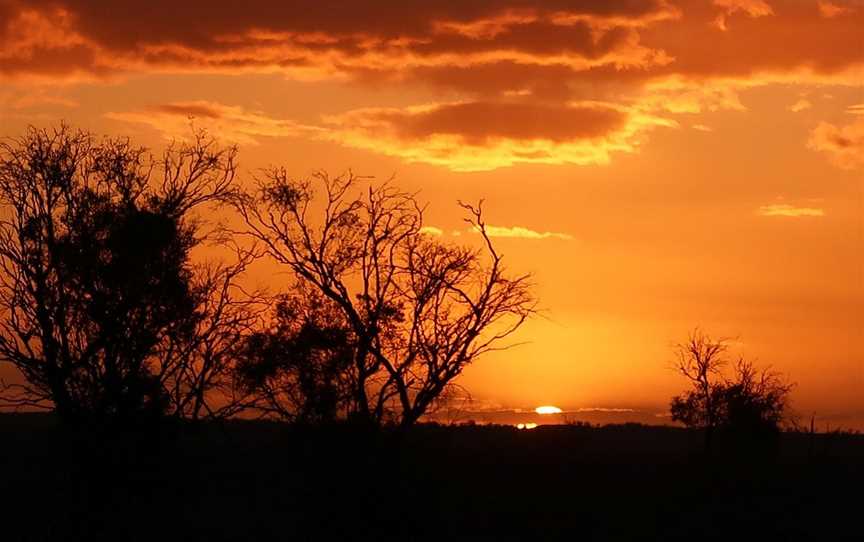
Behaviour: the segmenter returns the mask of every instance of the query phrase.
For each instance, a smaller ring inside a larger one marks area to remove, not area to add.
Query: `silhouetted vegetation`
[[[207,237],[201,220],[193,214],[197,209],[221,202],[230,193],[235,173],[235,148],[221,148],[200,133],[192,143],[171,145],[159,160],[124,139],[97,139],[91,135],[62,126],[54,130],[31,129],[24,137],[0,144],[0,203],[4,207],[0,230],[0,356],[19,370],[27,382],[6,386],[6,400],[16,405],[52,407],[64,421],[131,424],[166,416],[193,417],[218,415],[221,410],[208,402],[208,392],[224,385],[230,346],[252,321],[247,306],[231,299],[232,282],[249,261],[242,258],[231,267],[197,267],[190,262],[190,251]]]
[[[275,415],[283,420],[302,423],[330,423],[346,412],[351,396],[350,370],[354,357],[354,343],[349,326],[332,301],[317,293],[305,292],[299,286],[296,292],[277,299],[270,329],[256,332],[244,339],[237,368],[242,385],[258,397],[257,408],[266,413]]]
[[[412,195],[385,184],[366,186],[364,180],[349,174],[333,178],[320,172],[310,180],[293,179],[283,169],[272,169],[259,181],[259,190],[237,199],[237,207],[248,225],[247,233],[258,242],[272,259],[290,269],[304,288],[319,293],[342,315],[337,320],[347,326],[352,358],[347,377],[351,391],[344,405],[346,417],[375,425],[394,423],[406,428],[421,418],[469,363],[497,348],[533,313],[535,304],[527,275],[510,276],[488,235],[480,206],[461,204],[468,214],[466,221],[484,242],[482,251],[446,244],[423,232],[423,209]]]
[[[680,396],[673,397],[670,408],[672,419],[692,428],[699,428],[705,430],[705,447],[710,450],[715,433],[720,432],[740,438],[767,438],[776,437],[788,415],[787,409],[788,397],[793,385],[783,381],[780,375],[767,369],[757,369],[754,364],[742,358],[737,359],[731,378],[723,375],[723,368],[730,363],[725,357],[730,341],[723,338],[715,340],[697,328],[690,335],[687,342],[676,346],[677,359],[675,368],[692,383],[693,389]]]
[[[832,534],[824,518],[853,511],[849,501],[831,501],[831,489],[863,480],[861,436],[843,432],[785,431],[791,386],[779,375],[743,359],[727,361],[729,342],[696,330],[677,349],[676,368],[693,387],[671,401],[671,418],[686,427],[595,426],[579,421],[527,430],[471,423],[452,427],[418,421],[457,394],[456,377],[483,354],[510,346],[509,339],[536,310],[530,275],[509,274],[487,231],[481,205],[460,204],[480,249],[451,245],[423,229],[423,208],[413,194],[351,175],[294,179],[281,169],[268,170],[253,191],[236,188],[236,152],[197,132],[189,143],[172,143],[158,159],[125,139],[103,139],[63,126],[52,130],[34,130],[0,144],[0,359],[13,365],[24,380],[3,386],[5,406],[53,409],[49,416],[0,414],[0,461],[8,465],[0,497],[12,497],[3,509],[14,519],[0,526],[4,540],[550,539],[724,539],[741,534],[784,539]],[[291,277],[289,287],[273,296],[243,288],[245,271],[261,258],[280,265]],[[703,459],[719,435],[745,452]],[[204,219],[219,210],[240,213],[236,232]],[[216,246],[227,258],[217,263],[192,258],[194,249]],[[165,440],[148,428],[188,428]],[[773,454],[751,453],[755,442],[771,442]],[[242,420],[240,413],[266,419]]]
[[[158,159],[124,139],[103,139],[62,126],[53,130],[34,130],[0,145],[0,201],[5,217],[0,228],[0,359],[14,364],[25,381],[4,386],[6,405],[53,408],[64,421],[126,426],[172,417],[185,419],[226,418],[249,408],[293,422],[319,423],[350,418],[372,426],[392,423],[408,428],[447,394],[455,378],[476,358],[499,347],[535,311],[528,275],[510,276],[488,237],[480,206],[463,205],[469,223],[483,241],[483,251],[449,245],[423,232],[422,210],[415,198],[385,183],[377,185],[351,175],[334,178],[319,173],[310,180],[292,179],[283,170],[271,169],[257,192],[243,194],[234,189],[236,148],[222,148],[201,132],[189,143],[174,143]],[[240,289],[239,278],[253,261],[264,255],[287,267],[296,277],[290,292],[270,299]],[[201,217],[230,200],[248,227],[229,235]],[[191,251],[211,239],[234,249],[231,262],[219,265],[192,262]],[[315,184],[324,194],[316,199]]]
[[[174,442],[144,453],[140,447],[114,442],[94,448],[79,461],[69,462],[56,450],[67,442],[51,430],[50,420],[0,415],[0,463],[15,466],[3,472],[3,541],[84,540],[139,541],[414,540],[419,541],[466,540],[723,541],[747,536],[760,540],[845,540],[858,532],[860,502],[853,497],[864,482],[864,440],[861,436],[816,434],[811,450],[811,437],[805,433],[782,433],[780,455],[775,458],[735,460],[721,456],[707,465],[703,460],[701,432],[680,428],[630,424],[618,426],[542,426],[528,432],[505,426],[435,426],[419,424],[397,439],[393,432],[359,432],[350,426],[307,428],[260,421],[232,421],[221,427],[205,424]]]

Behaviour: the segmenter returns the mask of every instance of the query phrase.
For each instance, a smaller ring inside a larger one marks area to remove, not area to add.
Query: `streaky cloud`
[[[757,212],[758,215],[768,217],[787,217],[791,218],[810,217],[821,217],[825,215],[823,208],[805,207],[798,207],[787,204],[772,204],[760,207]]]

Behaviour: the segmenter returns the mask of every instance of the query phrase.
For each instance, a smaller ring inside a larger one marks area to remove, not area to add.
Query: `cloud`
[[[823,209],[819,208],[801,207],[785,204],[771,204],[759,208],[757,214],[761,216],[772,217],[790,217],[794,218],[805,217],[821,217],[825,214]]]
[[[463,102],[420,108],[411,111],[385,110],[369,116],[370,120],[375,120],[392,125],[403,139],[420,139],[433,135],[454,135],[463,138],[467,144],[482,145],[492,139],[541,139],[558,142],[599,137],[619,129],[626,121],[626,113],[612,107],[593,105],[562,106],[531,103],[493,102]]]
[[[442,229],[432,226],[425,226],[420,229],[420,233],[433,236],[442,236],[444,233]]]
[[[547,63],[552,58],[578,66],[612,63],[642,65],[652,53],[638,44],[636,30],[644,25],[678,17],[680,12],[665,0],[630,0],[623,2],[552,0],[540,3],[523,0],[476,0],[468,2],[429,0],[420,3],[389,0],[344,3],[333,0],[287,2],[264,0],[242,7],[227,1],[200,3],[163,0],[129,0],[113,5],[110,11],[99,0],[32,0],[23,4],[13,0],[0,0],[1,8],[8,13],[8,28],[38,28],[53,42],[19,35],[7,30],[0,34],[0,70],[10,73],[51,72],[64,76],[78,72],[178,70],[233,71],[281,71],[299,76],[330,77],[365,68],[381,68],[394,71],[415,66],[482,62],[503,58],[531,63]],[[85,47],[89,57],[66,65],[33,63],[33,50],[44,47],[57,53],[70,45]]]
[[[368,108],[328,117],[324,120],[332,130],[329,137],[349,146],[371,150],[398,157],[410,162],[419,162],[440,165],[455,171],[478,171],[524,163],[596,165],[608,163],[613,152],[635,152],[648,130],[658,126],[676,126],[675,121],[600,103],[551,104],[500,102],[458,102],[403,108]]]
[[[801,98],[794,103],[788,107],[788,110],[795,113],[800,112],[812,108],[812,104],[808,99]]]
[[[496,92],[530,89],[576,93],[581,87],[629,81],[636,84],[674,76],[684,78],[741,76],[753,79],[784,74],[834,75],[853,85],[850,70],[860,69],[864,56],[859,39],[864,12],[856,0],[825,2],[767,2],[763,0],[580,0],[493,0],[404,2],[400,0],[362,2],[261,0],[239,8],[235,2],[177,2],[173,0],[129,0],[113,4],[109,11],[101,0],[0,0],[0,63],[0,73],[8,76],[99,77],[140,72],[279,72],[298,79],[329,78],[354,80],[383,79],[472,88],[485,85],[471,70],[494,73],[486,87],[505,82]],[[718,23],[726,32],[705,30]]]
[[[242,107],[207,101],[188,101],[154,105],[131,111],[106,113],[106,117],[112,120],[146,125],[158,131],[167,139],[188,138],[192,127],[203,128],[225,141],[245,145],[256,145],[261,137],[302,137],[339,142],[344,145],[399,157],[407,161],[435,164],[457,171],[489,170],[519,163],[577,164],[584,165],[607,164],[614,152],[635,152],[650,129],[658,126],[675,127],[676,123],[670,120],[601,103],[561,104],[535,104],[520,102],[462,102],[426,105],[406,108],[367,108],[327,117],[321,125],[311,125],[274,117]]]
[[[374,107],[331,116],[325,137],[404,159],[471,171],[525,163],[605,164],[618,152],[634,152],[652,127],[676,125],[669,116],[714,111],[746,111],[738,95],[745,89],[772,84],[859,86],[864,74],[864,52],[860,39],[864,10],[859,0],[804,2],[758,0],[563,0],[374,1],[366,2],[261,0],[243,6],[224,0],[203,3],[160,0],[114,2],[109,11],[102,0],[0,0],[0,80],[31,79],[44,83],[122,78],[135,74],[217,73],[222,74],[276,73],[298,80],[330,80],[356,84],[447,91],[442,101],[461,101],[397,110]],[[252,144],[261,136],[311,130],[252,111],[214,112],[199,104],[195,122],[214,124],[237,142]],[[169,109],[117,113],[115,118],[147,124],[173,136],[187,128],[182,112]],[[608,108],[587,112],[577,104],[602,103]],[[460,114],[478,119],[473,126],[458,120]],[[561,113],[563,122],[543,120]],[[510,116],[496,119],[491,112],[505,113]]]
[[[554,232],[540,232],[519,226],[509,227],[486,225],[486,232],[489,237],[530,239],[536,240],[545,239],[556,239],[569,241],[575,239],[572,235]],[[473,233],[479,233],[478,229],[473,229]]]
[[[829,18],[837,17],[837,16],[850,13],[853,11],[850,7],[838,5],[828,1],[824,1],[820,0],[818,3],[819,12],[822,17]]]
[[[259,137],[289,137],[303,135],[314,135],[321,132],[320,128],[299,124],[289,120],[270,117],[260,112],[250,111],[242,107],[204,101],[193,101],[162,104],[135,111],[107,113],[106,117],[114,120],[147,125],[161,133],[167,139],[182,139],[191,135],[191,127],[202,128],[225,141],[245,145],[256,145]]]
[[[80,105],[77,101],[49,91],[49,90],[42,88],[26,90],[12,90],[0,91],[0,110],[5,109],[16,111],[48,106],[67,108],[76,108]]]
[[[574,410],[566,411],[567,412],[583,413],[588,412],[620,413],[629,413],[636,412],[636,410],[631,408],[621,408],[599,407],[582,407]]]
[[[724,31],[728,30],[726,22],[727,18],[737,12],[742,12],[752,18],[755,18],[773,15],[775,11],[763,0],[713,0],[714,5],[723,8],[724,11],[718,16],[715,22],[718,28]]]
[[[858,115],[864,115],[864,103],[860,103],[862,104],[855,104],[847,107],[847,113]]]
[[[811,133],[808,142],[808,147],[819,152],[826,154],[831,163],[842,169],[855,169],[864,166],[864,118],[860,118],[850,124],[843,126],[839,126],[822,121]]]
[[[500,226],[486,225],[486,232],[489,237],[526,239],[539,240],[545,239],[574,240],[573,236],[568,234],[555,232],[541,232],[518,226],[508,227]],[[425,226],[421,229],[421,233],[434,236],[440,236],[444,235],[444,231],[439,228],[431,226]],[[450,235],[458,237],[463,234],[463,230],[453,230]],[[474,228],[469,228],[464,232],[478,234],[480,229]]]
[[[704,132],[712,132],[713,130],[711,127],[703,124],[695,124],[691,126],[693,129]]]

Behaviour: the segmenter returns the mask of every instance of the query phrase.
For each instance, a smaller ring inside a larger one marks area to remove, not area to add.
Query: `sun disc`
[[[540,406],[535,409],[535,413],[543,415],[550,414],[558,414],[563,413],[561,409],[555,406],[546,405],[548,406]]]

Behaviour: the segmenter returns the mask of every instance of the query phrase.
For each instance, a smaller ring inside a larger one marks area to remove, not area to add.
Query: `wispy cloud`
[[[864,115],[864,103],[860,103],[862,104],[857,104],[851,105],[847,107],[846,112],[850,114],[860,115]]]
[[[51,93],[44,88],[12,91],[0,91],[0,109],[6,109],[17,111],[41,107],[50,106],[66,108],[77,108],[80,104],[76,101],[70,98]]]
[[[844,14],[851,13],[852,9],[848,7],[835,4],[829,1],[820,1],[818,3],[818,7],[820,15],[825,18],[832,18]]]
[[[534,240],[555,239],[569,241],[574,240],[573,236],[565,233],[545,231],[538,231],[528,228],[520,226],[496,226],[487,224],[485,227],[487,235],[493,238],[505,238]],[[420,231],[425,234],[435,236],[442,236],[446,234],[443,229],[433,226],[424,226]],[[450,236],[459,237],[466,233],[479,233],[479,229],[475,227],[464,230],[454,230],[449,233]]]
[[[575,239],[572,235],[564,233],[552,232],[547,231],[543,232],[539,232],[528,228],[517,226],[509,227],[486,225],[486,230],[488,237],[510,238],[533,239],[557,239],[569,241]],[[476,228],[473,232],[477,233]]]
[[[740,12],[747,14],[750,18],[755,18],[773,15],[775,11],[763,0],[714,0],[713,4],[725,10],[719,15],[715,21],[716,26],[721,30],[728,31],[727,18],[735,13]]]
[[[713,128],[704,124],[695,124],[691,127],[695,130],[705,132],[712,132]]]
[[[147,125],[162,133],[167,139],[184,138],[191,134],[190,127],[203,128],[226,141],[246,145],[257,145],[259,137],[288,137],[302,135],[313,135],[323,132],[321,128],[299,124],[291,120],[275,118],[261,112],[249,110],[243,107],[207,101],[189,101],[156,105],[133,111],[106,113],[107,118],[119,121]]]
[[[577,413],[592,412],[617,413],[625,413],[636,412],[636,410],[631,408],[621,408],[599,407],[582,407],[574,410],[564,411],[567,412],[573,412]]]
[[[820,123],[811,133],[808,143],[809,148],[826,154],[831,162],[836,166],[843,169],[855,169],[864,166],[864,115],[853,123],[843,126],[839,126],[825,122]]]
[[[432,226],[425,226],[420,229],[421,233],[433,236],[442,236],[444,233],[442,229]]]
[[[366,108],[326,117],[325,121],[331,131],[328,137],[345,145],[399,157],[407,161],[439,165],[455,171],[485,171],[521,163],[600,165],[609,163],[611,154],[621,152],[636,152],[649,130],[659,126],[678,127],[675,121],[619,106],[598,102],[554,104],[520,103],[493,100],[432,104],[403,108]]]
[[[802,98],[797,101],[788,107],[788,110],[795,113],[803,111],[812,108],[812,103],[806,99]]]
[[[807,207],[799,207],[787,204],[773,204],[762,206],[758,209],[757,214],[761,216],[772,217],[789,217],[793,218],[806,217],[821,217],[825,215],[823,208]]]

